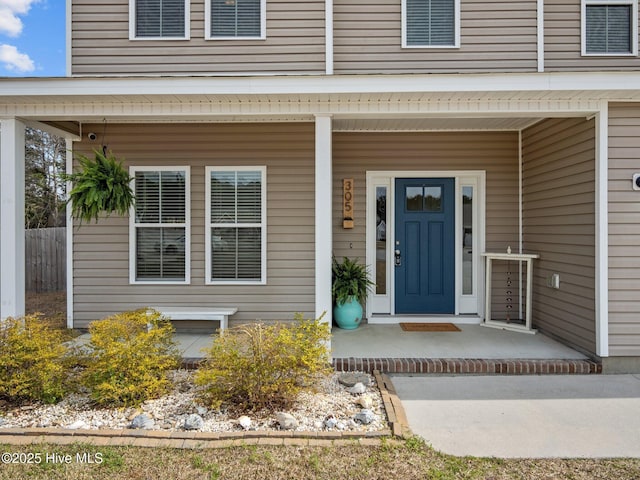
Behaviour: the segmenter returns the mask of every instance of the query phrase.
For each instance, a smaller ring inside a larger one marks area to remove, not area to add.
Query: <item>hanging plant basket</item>
[[[91,159],[83,155],[78,155],[77,159],[80,165],[80,171],[64,176],[65,180],[71,182],[72,188],[67,203],[71,202],[71,216],[81,222],[94,220],[97,222],[101,214],[108,216],[114,213],[121,215],[126,215],[134,203],[134,195],[130,185],[132,178],[121,162],[114,156],[112,152],[104,153],[98,150],[94,150],[95,158]]]

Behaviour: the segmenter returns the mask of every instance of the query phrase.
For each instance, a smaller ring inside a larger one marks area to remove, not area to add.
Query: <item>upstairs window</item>
[[[130,14],[131,30],[130,35],[132,39],[184,39],[188,38],[189,7],[188,0],[130,0]]]
[[[266,28],[266,0],[206,0],[205,24],[207,39],[264,39]]]
[[[189,229],[189,167],[131,167],[131,173],[134,179],[135,204],[130,221],[130,283],[189,283],[190,238]]]
[[[582,51],[583,55],[637,55],[637,19],[638,15],[637,8],[637,0],[583,0],[582,7]]]
[[[266,167],[207,167],[206,172],[207,183],[206,188],[206,272],[208,284],[221,283],[239,283],[262,284],[266,282]]]
[[[418,47],[422,48],[429,47],[434,48],[459,47],[459,16],[460,8],[459,0],[403,0],[403,47]]]

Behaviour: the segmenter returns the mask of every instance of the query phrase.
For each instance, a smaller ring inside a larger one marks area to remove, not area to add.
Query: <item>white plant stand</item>
[[[532,327],[532,302],[531,304],[532,294],[533,260],[540,257],[536,254],[493,253],[485,253],[481,254],[486,260],[486,266],[485,271],[486,275],[485,288],[485,317],[482,325],[489,327],[504,329],[533,334],[537,333]],[[505,321],[492,319],[491,306],[491,293],[492,265],[495,260],[502,261],[526,262],[526,282],[525,305],[525,324],[509,323]]]

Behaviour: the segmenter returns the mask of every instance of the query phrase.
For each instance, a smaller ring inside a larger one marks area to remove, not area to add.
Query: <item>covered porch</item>
[[[380,370],[390,373],[457,374],[580,374],[601,373],[600,366],[584,355],[544,335],[529,335],[511,331],[484,327],[480,325],[458,324],[460,332],[404,332],[399,325],[379,325],[363,324],[356,331],[333,328],[331,347],[333,363],[336,369],[365,371]],[[203,349],[211,345],[212,335],[179,332],[175,335],[186,366],[193,368],[204,358]]]

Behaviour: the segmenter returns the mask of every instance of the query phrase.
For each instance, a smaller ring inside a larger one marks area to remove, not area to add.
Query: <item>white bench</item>
[[[185,320],[207,320],[220,321],[220,332],[228,328],[228,317],[236,313],[238,309],[237,307],[148,307],[155,310],[174,321]]]

